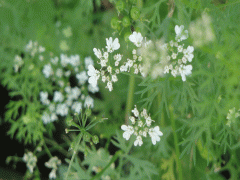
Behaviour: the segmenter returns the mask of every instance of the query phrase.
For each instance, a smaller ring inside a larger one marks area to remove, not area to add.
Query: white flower
[[[109,90],[110,91],[114,90],[113,89],[112,82],[110,81],[107,82],[107,87]]]
[[[183,51],[184,55],[188,60],[190,62],[191,62],[194,56],[193,54],[194,48],[193,46],[188,46],[186,50],[185,48]]]
[[[122,55],[121,54],[118,54],[114,55],[114,60],[117,61],[121,61],[122,57]]]
[[[44,66],[42,71],[46,78],[50,77],[53,73],[53,71],[50,63]]]
[[[115,50],[119,49],[120,47],[119,41],[118,38],[115,38],[113,42],[112,38],[111,36],[108,40],[106,37],[106,41],[107,45],[106,47],[108,52],[111,53]]]
[[[64,67],[66,67],[69,62],[69,58],[66,56],[68,55],[62,54],[60,56],[61,61],[61,65]]]
[[[42,120],[44,124],[50,123],[51,122],[51,118],[49,114],[47,112],[43,112],[45,113],[42,115]]]
[[[100,49],[93,48],[94,53],[97,57],[99,60],[102,56],[102,54]]]
[[[61,92],[57,91],[55,91],[54,94],[53,101],[56,102],[62,102],[64,98]]]
[[[155,145],[157,141],[160,141],[160,136],[161,136],[164,134],[160,131],[159,126],[157,126],[148,130],[150,131],[148,132],[151,138],[153,145]]]
[[[65,76],[68,77],[71,75],[71,71],[69,70],[65,72]]]
[[[53,122],[57,120],[58,120],[58,118],[56,114],[54,113],[53,112],[50,116],[51,122]]]
[[[112,75],[112,80],[113,82],[117,82],[118,80],[117,76],[116,75]]]
[[[182,65],[180,65],[179,71],[182,77],[182,81],[186,81],[186,75],[190,75],[192,72],[191,73],[192,69],[192,65],[186,65],[188,66]]]
[[[188,31],[187,30],[183,31],[184,30],[184,26],[182,25],[180,26],[176,25],[175,27],[175,31],[176,35],[175,39],[179,42],[188,38]]]
[[[50,102],[48,98],[48,92],[45,92],[41,91],[40,94],[40,101],[43,103],[41,104],[48,105]]]
[[[137,136],[136,141],[135,139],[134,146],[135,146],[139,145],[140,147],[143,143],[142,138],[141,136]]]
[[[14,61],[15,65],[14,63],[14,69],[16,73],[20,67],[24,64],[24,62],[20,56],[16,55]]]
[[[76,74],[76,78],[77,78],[80,85],[83,85],[88,79],[88,77],[86,71],[82,71],[81,73]]]
[[[84,61],[85,63],[85,69],[88,69],[89,64],[90,65],[94,65],[94,63],[91,57],[89,56],[90,57],[85,57]]]
[[[139,116],[139,111],[137,110],[136,105],[135,106],[134,110],[132,110],[132,112],[136,118],[137,117]]]
[[[70,97],[73,99],[77,100],[81,93],[81,90],[77,87],[75,87],[71,89],[71,92]]]
[[[55,156],[56,157],[51,157],[51,159],[47,162],[45,162],[45,166],[49,168],[52,168],[52,170],[49,175],[50,180],[51,179],[55,179],[56,177],[57,166],[61,165],[61,160],[59,159]]]
[[[137,47],[141,47],[142,42],[143,38],[140,32],[137,33],[135,30],[132,35],[131,33],[130,37],[129,35],[129,40],[134,43]]]
[[[32,154],[34,153],[31,152],[26,153],[28,154],[25,153],[23,157],[23,161],[27,163],[27,166],[31,174],[32,172],[33,174],[33,170],[36,165],[37,159],[37,157]]]
[[[68,63],[72,65],[74,67],[81,65],[80,64],[80,59],[79,55],[72,55],[71,57],[70,55],[69,62]]]
[[[94,102],[93,98],[92,98],[89,96],[87,96],[84,103],[84,107],[87,108],[85,107],[89,107],[93,108],[94,106]]]
[[[66,104],[58,104],[56,108],[56,114],[58,114],[62,116],[66,116],[68,113],[68,108]]]
[[[129,126],[123,125],[122,124],[121,129],[126,132],[123,133],[123,138],[126,138],[124,139],[129,140],[131,135],[134,133],[134,130],[132,126],[128,125]]]
[[[56,72],[56,76],[60,78],[62,77],[63,73],[62,69],[58,68]]]
[[[90,84],[88,86],[88,91],[94,93],[98,92],[99,91],[99,87],[98,86],[94,87]]]
[[[146,123],[148,127],[151,126],[152,121],[153,121],[149,115],[146,119]]]
[[[89,83],[94,87],[98,86],[97,85],[97,79],[98,81],[100,74],[99,76],[99,71],[95,69],[93,65],[89,65],[88,68],[88,74],[90,77],[88,80]]]
[[[49,175],[49,179],[56,179],[56,169],[52,169],[52,170]]]
[[[56,65],[58,62],[59,58],[57,57],[53,58],[51,58],[51,62]]]

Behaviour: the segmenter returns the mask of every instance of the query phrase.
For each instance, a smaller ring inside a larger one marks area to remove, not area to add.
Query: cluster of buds
[[[32,152],[27,152],[29,153],[25,153],[23,157],[23,161],[26,162],[27,166],[28,170],[29,168],[30,173],[33,173],[33,170],[36,165],[37,161],[37,157],[35,156],[34,155]]]
[[[45,166],[49,168],[52,168],[51,173],[50,171],[49,178],[51,179],[55,179],[56,177],[57,166],[61,165],[61,160],[59,159],[55,156],[56,157],[49,158],[51,159],[47,162],[45,162]]]
[[[136,136],[136,141],[135,139],[134,146],[140,145],[138,146],[140,146],[143,144],[142,137],[150,137],[152,141],[152,144],[155,145],[157,141],[160,141],[160,136],[164,135],[163,134],[160,130],[159,126],[151,127],[152,123],[155,121],[151,119],[150,115],[147,114],[147,110],[145,108],[140,114],[135,104],[135,108],[132,111],[134,115],[135,116],[130,116],[129,119],[132,125],[122,125],[121,128],[124,131],[123,136],[126,140],[129,140],[132,134]]]

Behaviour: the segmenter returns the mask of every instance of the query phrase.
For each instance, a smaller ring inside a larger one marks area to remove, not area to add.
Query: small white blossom
[[[191,62],[194,56],[193,54],[194,48],[193,46],[188,46],[186,50],[185,48],[183,51],[184,55],[188,60],[190,62]]]
[[[129,40],[134,43],[137,47],[141,47],[142,42],[143,38],[140,32],[137,33],[135,30],[129,37]]]
[[[77,78],[80,85],[83,85],[88,79],[88,77],[86,71],[83,71],[81,72],[77,74],[76,73],[76,78]]]
[[[132,109],[132,111],[135,117],[138,117],[139,116],[139,112],[136,107],[136,105],[133,111]]]
[[[136,141],[135,139],[134,146],[135,146],[139,145],[140,147],[143,143],[142,138],[141,136],[137,136]]]
[[[90,65],[94,65],[94,62],[90,56],[89,57],[85,57],[84,61],[85,63],[85,69],[88,69],[89,64]]]
[[[128,125],[129,126],[123,125],[122,124],[121,129],[126,132],[123,133],[123,138],[126,138],[124,139],[129,140],[131,135],[133,134],[134,130],[132,126]]]
[[[54,94],[53,101],[56,102],[62,102],[64,98],[61,92],[57,91],[55,91]]]
[[[97,79],[98,81],[100,74],[99,76],[99,71],[95,69],[93,65],[89,65],[88,68],[88,74],[90,77],[88,80],[89,83],[92,84],[93,87],[96,87],[97,85]]]
[[[50,63],[44,66],[42,71],[45,77],[48,78],[53,74],[53,71]]]
[[[108,81],[107,83],[107,87],[109,90],[110,91],[111,91],[113,90],[113,86],[111,81]]]
[[[160,130],[159,126],[157,126],[148,130],[150,131],[148,132],[151,138],[153,145],[155,145],[157,141],[160,141],[160,136],[164,135],[163,134]]]
[[[94,87],[90,84],[88,86],[88,91],[94,93],[98,92],[99,91],[99,87],[98,86]]]
[[[40,94],[40,100],[42,104],[47,105],[51,102],[49,100],[48,97],[48,92],[45,92],[41,91]]]
[[[102,54],[100,49],[98,49],[94,48],[93,50],[95,55],[96,55],[98,59],[101,59],[102,58]]]
[[[37,159],[37,157],[32,154],[34,153],[31,152],[26,153],[28,154],[25,153],[23,157],[23,161],[26,162],[28,168],[31,174],[32,172],[33,174],[33,170],[36,165]]]
[[[93,108],[94,106],[94,102],[93,98],[92,98],[89,96],[87,96],[84,103],[84,107],[86,108],[87,107],[88,108],[89,107]]]
[[[63,104],[58,104],[56,108],[56,114],[63,116],[66,116],[68,113],[68,108],[66,104],[65,103]]]
[[[175,27],[175,31],[176,35],[175,39],[179,42],[188,38],[188,32],[186,29],[184,32],[184,26],[182,25],[180,26],[176,25]]]
[[[111,53],[114,51],[119,49],[120,47],[119,41],[118,38],[115,38],[113,42],[112,37],[108,38],[110,39],[106,39],[106,42],[107,46],[106,47],[108,52]]]

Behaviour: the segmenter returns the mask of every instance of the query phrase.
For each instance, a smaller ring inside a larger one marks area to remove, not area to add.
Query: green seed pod
[[[130,12],[131,17],[133,20],[137,20],[140,16],[140,10],[136,7],[132,7],[131,11]]]
[[[87,109],[86,112],[86,116],[89,117],[90,116],[92,112],[91,109]]]
[[[67,119],[66,122],[67,126],[72,126],[72,123],[73,119]]]
[[[132,34],[130,32],[126,32],[124,35],[124,39],[127,43],[129,40],[129,36]]]
[[[90,140],[91,135],[87,132],[85,132],[83,138],[85,142],[89,142]]]
[[[118,29],[120,25],[119,26],[119,21],[118,17],[113,17],[111,21],[111,27],[114,29]]]
[[[127,27],[131,25],[130,18],[128,16],[124,16],[122,19],[122,25],[125,27]]]
[[[99,142],[99,139],[97,135],[94,135],[92,138],[93,143],[96,144]]]
[[[116,4],[116,9],[119,11],[117,12],[122,12],[123,11],[125,7],[125,3],[124,2],[120,0],[120,2],[119,0]]]

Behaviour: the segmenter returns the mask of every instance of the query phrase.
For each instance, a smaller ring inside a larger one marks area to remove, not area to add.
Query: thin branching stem
[[[135,82],[135,78],[134,76],[130,76],[129,79],[129,84],[128,93],[126,107],[125,120],[125,124],[128,124],[128,118],[130,114],[132,106],[133,106],[133,98],[134,92]]]
[[[71,167],[72,164],[76,154],[77,154],[77,151],[78,147],[83,135],[83,134],[82,132],[79,136],[79,139],[77,141],[75,148],[74,148],[72,157],[70,162],[69,165],[66,176],[66,180],[68,179],[68,175],[70,171]]]
[[[179,180],[183,180],[182,167],[180,159],[180,152],[178,142],[178,135],[177,137],[175,122],[173,112],[173,107],[169,107],[170,115],[171,124],[173,132],[174,138],[174,143],[177,159],[176,157],[177,164],[178,174],[178,178]]]

